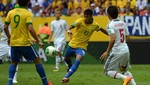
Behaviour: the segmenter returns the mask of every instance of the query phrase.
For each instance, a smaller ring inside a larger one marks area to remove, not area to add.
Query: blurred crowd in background
[[[94,16],[105,15],[105,10],[108,6],[113,5],[117,6],[119,10],[120,13],[119,16],[124,16],[126,15],[131,16],[135,15],[146,16],[150,15],[150,0],[30,0],[30,3],[28,7],[28,10],[32,12],[35,17],[45,17],[54,16],[54,11],[56,8],[60,8],[62,10],[62,14],[65,16],[81,16],[83,15],[83,11],[87,8],[91,8],[93,10],[93,14]],[[0,0],[0,16],[5,17],[10,10],[14,8],[17,3],[17,0]]]

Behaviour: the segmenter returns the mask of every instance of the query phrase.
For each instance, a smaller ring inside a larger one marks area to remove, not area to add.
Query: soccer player
[[[61,10],[57,8],[55,11],[55,15],[56,19],[51,22],[51,33],[49,37],[48,42],[50,44],[51,39],[54,34],[54,46],[55,46],[57,50],[56,57],[56,62],[55,60],[56,65],[54,70],[52,71],[58,71],[60,66],[60,62],[63,62],[67,65],[64,61],[64,57],[62,56],[63,54],[64,48],[65,50],[66,42],[66,36],[67,24],[65,20],[61,19]]]
[[[0,64],[2,64],[5,60],[5,59],[10,57],[10,46],[8,46],[7,41],[8,39],[5,33],[4,34],[4,30],[3,27],[4,29],[4,24],[2,23],[0,23],[0,31],[1,35],[0,42]],[[15,74],[13,79],[13,83],[18,83],[17,78],[17,76],[18,66],[17,66]],[[10,29],[10,28],[9,27],[9,29]]]
[[[116,6],[109,6],[106,11],[106,13],[108,17],[110,20],[109,24],[107,26],[107,31],[109,35],[109,43],[107,49],[102,55],[102,56],[99,58],[103,60],[104,59],[108,56],[107,60],[104,67],[105,71],[105,73],[106,75],[115,79],[122,79],[123,81],[123,85],[128,85],[129,81],[131,84],[132,85],[136,85],[136,84],[131,73],[127,70],[127,67],[129,67],[129,59],[130,55],[128,47],[126,41],[127,40],[130,38],[129,35],[129,33],[127,27],[123,21],[117,19],[118,15],[118,10]],[[120,69],[121,73],[117,73],[118,69]]]
[[[32,22],[33,14],[26,9],[30,1],[31,0],[18,0],[19,7],[12,10],[8,12],[8,14],[5,20],[4,30],[6,34],[8,39],[8,43],[11,47],[11,59],[12,61],[9,68],[9,76],[8,85],[12,85],[12,81],[15,73],[16,71],[16,67],[18,64],[20,60],[20,57],[23,56],[26,60],[33,61],[35,63],[36,69],[41,78],[43,85],[49,85],[44,69],[40,60],[40,58],[33,46],[31,45],[31,41],[29,33],[34,38],[41,47],[43,46],[43,44],[40,40],[36,34],[36,33],[33,27]],[[10,23],[11,29],[11,33],[9,33],[8,27]]]
[[[95,23],[93,17],[93,13],[91,9],[86,9],[84,12],[84,18],[80,18],[75,21],[68,29],[68,33],[71,37],[72,36],[72,39],[70,40],[68,48],[66,50],[65,56],[65,60],[68,65],[69,69],[68,67],[68,72],[64,77],[62,80],[62,83],[67,83],[69,80],[69,78],[77,69],[82,60],[84,59],[85,53],[87,49],[88,42],[91,36],[94,31],[101,31],[106,34],[108,33],[102,28],[100,27],[99,26],[96,22]],[[71,29],[72,29],[74,28],[76,29],[76,33],[73,36],[72,35]],[[72,57],[75,56],[76,58],[76,59],[73,65],[72,64],[71,57]]]

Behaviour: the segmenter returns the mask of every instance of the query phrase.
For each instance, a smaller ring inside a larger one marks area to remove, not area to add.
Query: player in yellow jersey
[[[72,34],[70,30],[74,28],[76,29],[76,32],[69,43],[69,45],[67,49],[66,50],[65,56],[65,60],[68,65],[69,69],[68,67],[68,72],[64,77],[62,80],[62,83],[67,83],[69,81],[69,77],[76,71],[81,61],[84,59],[85,53],[87,49],[88,42],[91,36],[94,31],[101,31],[106,34],[108,33],[102,28],[100,27],[99,26],[95,21],[94,23],[93,17],[93,13],[91,9],[86,9],[84,12],[84,18],[80,18],[75,21],[71,26],[71,27],[68,28],[68,33],[71,37],[72,35]],[[75,55],[76,57],[76,59],[73,65],[72,64],[71,57]]]
[[[20,60],[20,56],[24,56],[25,59],[29,61],[33,61],[35,63],[36,69],[41,78],[43,85],[50,85],[47,80],[47,78],[43,67],[38,54],[35,49],[32,45],[29,33],[34,38],[41,47],[43,46],[43,44],[38,38],[32,24],[32,20],[33,16],[31,12],[30,12],[26,9],[30,1],[31,0],[18,0],[19,7],[16,8],[8,12],[8,14],[5,20],[4,30],[8,38],[8,43],[11,47],[11,59],[12,61],[9,68],[9,74],[8,85],[12,85],[12,81],[16,70],[16,66],[17,66]],[[11,32],[10,34],[8,28],[9,24],[11,27]]]

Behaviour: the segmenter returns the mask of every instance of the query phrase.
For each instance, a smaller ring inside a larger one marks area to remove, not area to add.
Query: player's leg
[[[69,46],[68,46],[66,50],[64,60],[67,64],[68,68],[67,67],[67,72],[68,72],[72,65],[72,63],[71,56],[72,58],[75,54],[75,49]]]
[[[117,72],[119,68],[120,61],[122,60],[122,54],[115,54],[111,53],[109,57],[108,57],[106,62],[105,65],[104,70],[105,68],[105,74],[110,77],[116,79],[120,79],[124,80],[128,77],[122,74]]]
[[[17,78],[18,66],[19,65],[17,65],[15,74],[13,79],[13,83],[18,83]],[[11,49],[9,49],[7,54],[9,55],[7,55],[9,59],[11,56]],[[11,59],[8,60],[11,61]]]
[[[4,63],[4,61],[8,60],[8,52],[10,48],[8,45],[4,44],[0,44],[0,64]]]
[[[21,56],[18,48],[16,47],[11,47],[11,60],[12,60],[10,65],[8,73],[9,73],[8,85],[12,85],[12,83],[16,70],[17,65],[20,59],[20,55]]]
[[[18,65],[17,65],[15,74],[13,79],[13,83],[18,83],[17,78],[18,69]]]
[[[76,57],[76,59],[74,63],[71,67],[68,72],[65,76],[62,81],[62,83],[65,83],[69,81],[69,77],[78,69],[79,65],[83,59],[85,54],[85,50],[83,49],[76,49],[75,51]]]
[[[68,68],[68,64],[66,63],[64,59],[66,58],[63,56],[63,55],[65,48],[66,44],[62,43],[60,51],[61,55],[61,62],[65,62],[64,63]]]
[[[120,67],[120,71],[121,71],[123,75],[128,76],[132,78],[130,82],[130,85],[136,85],[136,84],[131,72],[130,72],[126,69],[130,67],[129,60],[129,58],[130,54],[128,53],[123,56],[125,56],[123,60],[122,62],[121,60]]]
[[[44,68],[40,60],[40,58],[37,52],[33,46],[29,46],[27,47],[23,47],[22,53],[25,59],[29,61],[33,61],[35,64],[36,70],[40,76],[40,77],[42,81],[43,85],[48,85],[48,82]]]
[[[59,44],[55,44],[55,47],[57,51],[55,59],[55,69],[54,67],[53,71],[58,71],[59,69],[60,64],[61,60],[61,56],[60,49],[61,45]]]
[[[5,55],[0,55],[0,64],[1,64],[5,61],[8,56],[8,54],[3,54]]]

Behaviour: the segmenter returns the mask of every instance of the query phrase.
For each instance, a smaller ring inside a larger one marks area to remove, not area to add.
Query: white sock
[[[130,80],[130,85],[136,85],[135,81],[132,75],[129,71],[125,71],[124,73],[123,71],[123,75],[127,76],[132,77],[131,82]]]
[[[64,61],[64,57],[62,55],[62,62],[64,62],[64,63],[68,68],[68,64]]]
[[[116,71],[109,71],[105,74],[108,76],[115,79],[116,78],[117,79],[121,79],[123,80],[127,77],[123,75],[124,74],[119,73]]]
[[[56,56],[56,67],[54,68],[59,69],[60,64],[61,60],[62,59],[58,56]]]
[[[16,81],[17,81],[17,75],[18,69],[18,65],[17,65],[15,74],[13,80]]]

